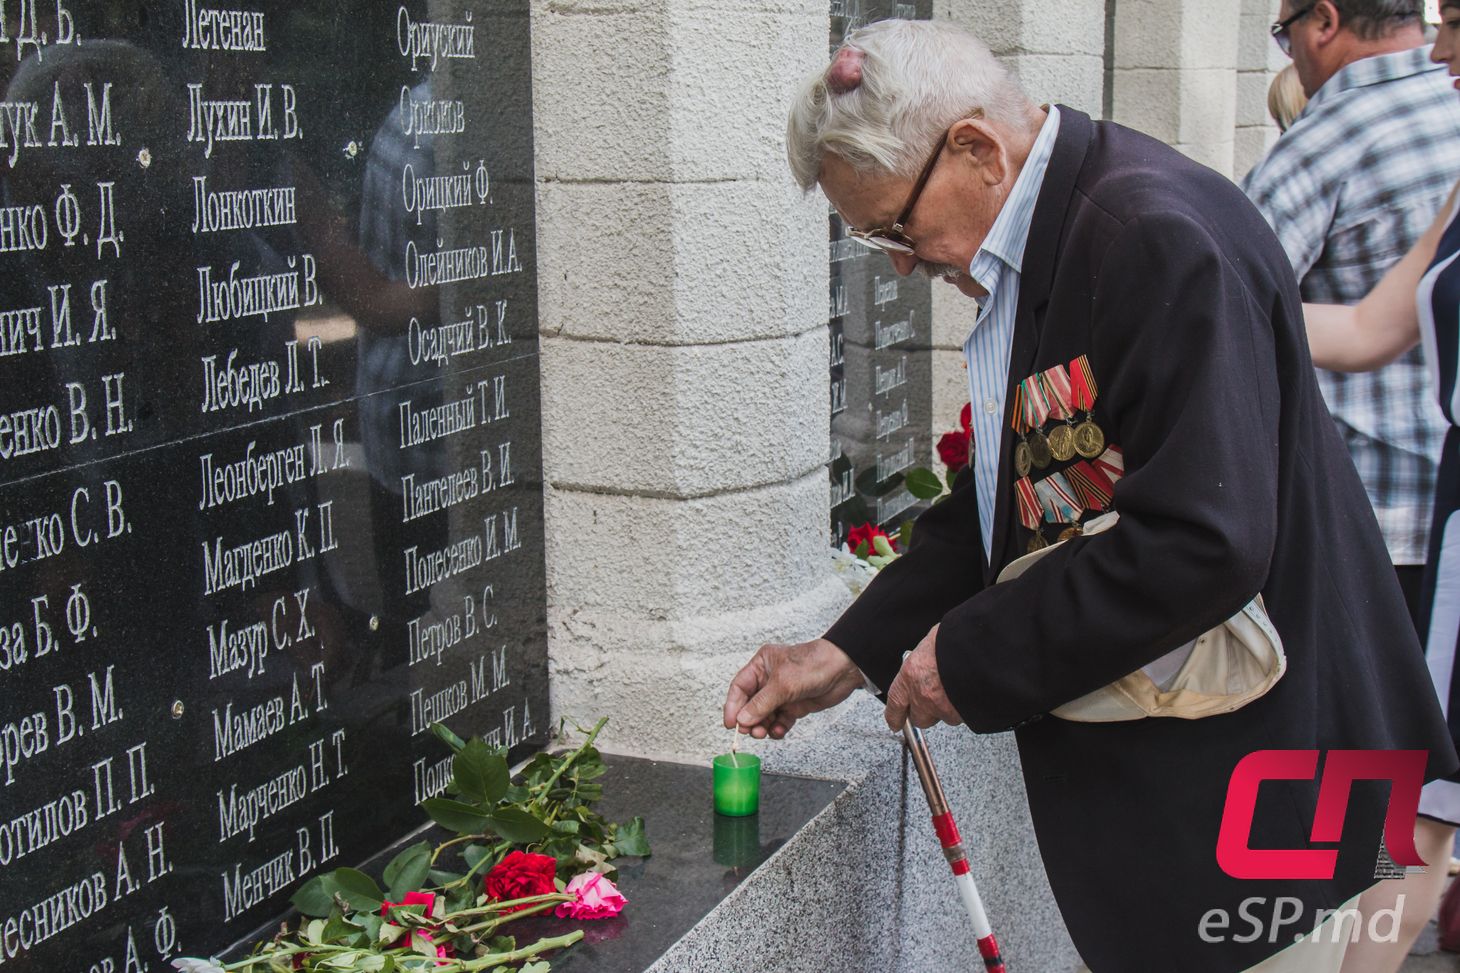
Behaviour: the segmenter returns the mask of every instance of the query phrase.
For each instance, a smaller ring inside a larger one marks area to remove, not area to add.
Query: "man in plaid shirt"
[[[1305,302],[1356,304],[1413,245],[1432,220],[1460,173],[1460,95],[1452,88],[1443,65],[1431,64],[1423,36],[1421,0],[1283,0],[1273,37],[1291,58],[1310,102],[1266,158],[1245,177],[1242,187],[1273,226],[1293,265]],[[1412,611],[1415,616],[1444,426],[1419,348],[1381,370],[1355,375],[1318,370],[1320,388],[1365,485]]]

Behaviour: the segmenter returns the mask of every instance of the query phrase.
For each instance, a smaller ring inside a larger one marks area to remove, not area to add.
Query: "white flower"
[[[844,544],[840,549],[830,550],[834,570],[841,578],[853,595],[859,595],[877,574],[877,568],[852,553]]]
[[[184,973],[225,973],[223,967],[218,964],[216,960],[208,960],[193,958],[180,958],[172,961],[173,968]]]

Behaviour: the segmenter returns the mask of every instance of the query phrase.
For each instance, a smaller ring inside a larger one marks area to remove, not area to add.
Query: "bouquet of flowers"
[[[254,970],[281,973],[302,970],[312,973],[427,971],[438,973],[548,973],[551,964],[542,956],[581,940],[582,929],[519,946],[506,927],[517,919],[550,911],[563,919],[594,920],[616,916],[627,903],[612,881],[616,858],[651,854],[641,817],[622,824],[609,823],[591,807],[601,796],[605,766],[593,743],[607,721],[600,720],[577,748],[562,754],[538,753],[512,781],[505,749],[491,747],[479,738],[464,741],[440,723],[431,730],[454,752],[448,796],[428,799],[420,805],[433,821],[455,835],[434,846],[424,841],[402,850],[383,870],[380,881],[355,868],[340,868],[312,879],[297,890],[291,901],[302,917],[292,931],[286,924],[272,940],[258,944],[249,956],[232,963],[190,958],[175,960],[173,966],[184,973],[229,973]]]

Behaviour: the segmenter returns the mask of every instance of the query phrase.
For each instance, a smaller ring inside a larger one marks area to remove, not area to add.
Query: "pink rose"
[[[561,904],[555,909],[557,917],[588,920],[614,917],[619,914],[627,903],[612,881],[597,872],[587,872],[574,877],[565,888],[566,894],[575,896],[575,901]]]

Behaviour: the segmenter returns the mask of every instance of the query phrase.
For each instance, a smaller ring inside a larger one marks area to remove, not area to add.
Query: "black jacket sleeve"
[[[824,636],[848,654],[867,677],[886,691],[899,671],[903,653],[914,648],[949,609],[971,597],[982,585],[984,555],[980,533],[974,478],[968,469],[957,477],[951,495],[929,509],[916,519],[909,550],[883,570]]]
[[[944,614],[936,644],[940,675],[950,699],[971,728],[981,732],[1002,731],[1100,687],[1156,659],[1234,614],[1265,585],[1276,537],[1279,395],[1275,342],[1269,316],[1203,223],[1178,212],[1141,216],[1120,228],[1098,266],[1088,355],[1098,382],[1107,439],[1123,448],[1127,473],[1116,485],[1113,504],[1122,518],[1112,530],[1063,545],[1015,580],[990,586]],[[900,586],[917,585],[910,562]]]

